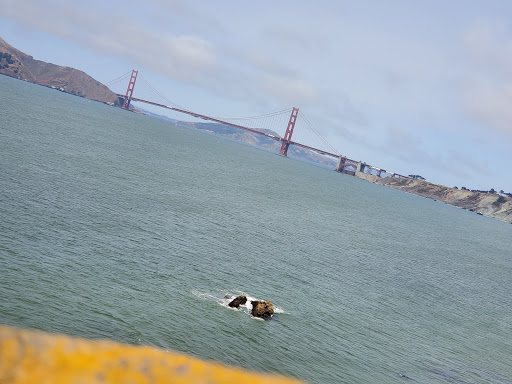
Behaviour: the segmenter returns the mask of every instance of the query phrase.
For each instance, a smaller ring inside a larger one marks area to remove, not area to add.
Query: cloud
[[[500,23],[495,23],[481,22],[466,32],[463,38],[463,44],[469,57],[473,60],[474,64],[479,65],[483,71],[494,76],[504,76],[508,77],[512,76],[512,41],[507,33],[507,26]]]
[[[425,151],[423,142],[420,137],[415,135],[410,131],[391,126],[387,131],[386,141],[384,145],[385,150],[390,154],[406,162],[420,163],[425,162],[430,163],[434,163],[434,158]]]
[[[440,173],[449,174],[461,180],[470,181],[474,180],[480,176],[492,176],[493,174],[486,160],[479,161],[472,156],[459,150],[451,148],[448,143],[442,144],[434,151],[428,150],[422,138],[409,131],[394,127],[390,127],[387,131],[386,139],[383,145],[377,146],[379,152],[383,152],[398,159],[405,164],[406,168],[413,172],[412,169],[419,168],[424,172],[430,172],[431,176]]]
[[[297,77],[297,72],[288,66],[283,64],[272,55],[263,47],[259,48],[252,47],[249,49],[245,49],[241,51],[238,49],[229,48],[225,50],[224,54],[233,58],[234,61],[239,61],[244,66],[252,68],[253,70],[265,73],[272,73],[273,75],[287,77]],[[241,55],[239,59],[236,58]]]
[[[507,28],[502,24],[480,23],[465,33],[464,40],[464,46],[468,57],[473,67],[471,76],[464,79],[462,87],[462,105],[467,116],[490,129],[501,133],[512,134],[512,75],[512,40],[507,34]]]
[[[264,74],[261,78],[261,88],[266,92],[278,98],[284,102],[291,105],[306,105],[315,102],[319,96],[317,91],[314,86],[301,79],[273,75],[271,74]]]
[[[217,64],[217,59],[214,45],[208,41],[196,36],[185,35],[179,36],[154,30],[142,25],[124,13],[122,9],[111,10],[105,5],[100,9],[89,8],[61,0],[37,1],[26,1],[22,3],[14,0],[0,0],[0,6],[7,11],[6,16],[31,29],[40,30],[64,39],[76,42],[87,47],[93,51],[112,56],[119,56],[129,59],[138,65],[172,77],[176,79],[197,84],[201,82],[201,77],[214,70]]]
[[[512,82],[503,85],[497,86],[487,83],[477,82],[473,81],[466,86],[466,91],[463,96],[463,106],[467,115],[474,120],[479,122],[485,126],[501,133],[512,134]]]
[[[225,98],[252,103],[257,111],[266,108],[305,107],[320,118],[322,123],[320,130],[326,132],[336,130],[347,138],[355,135],[350,129],[336,127],[340,122],[358,126],[365,125],[365,118],[355,102],[345,92],[328,90],[332,85],[307,76],[309,66],[314,67],[318,61],[320,36],[312,37],[307,31],[298,29],[288,30],[286,23],[264,20],[252,34],[237,38],[236,31],[242,21],[235,19],[235,25],[219,27],[219,14],[207,14],[208,7],[194,7],[181,0],[151,0],[136,13],[132,12],[135,2],[128,0],[125,7],[117,7],[113,4],[94,0],[87,6],[81,3],[58,0],[28,0],[21,2],[14,0],[0,0],[1,8],[7,10],[6,17],[32,30],[39,30],[78,44],[96,53],[129,60],[138,68],[152,71],[186,84],[196,86]]]
[[[494,175],[489,165],[486,161],[480,161],[476,160],[470,155],[466,153],[454,150],[450,150],[447,155],[447,162],[450,166],[456,170],[461,170],[462,174],[466,177],[471,174],[476,173],[479,175]]]

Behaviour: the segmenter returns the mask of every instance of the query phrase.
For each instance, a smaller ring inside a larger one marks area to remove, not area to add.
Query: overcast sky
[[[449,186],[512,191],[512,0],[447,0],[275,1],[246,2],[242,1],[150,0],[142,1],[0,0],[0,36],[13,46],[41,60],[79,68],[105,84],[135,67],[165,96],[188,109],[215,116],[251,116],[297,106],[328,141],[348,157],[403,174],[420,174],[430,181]]]

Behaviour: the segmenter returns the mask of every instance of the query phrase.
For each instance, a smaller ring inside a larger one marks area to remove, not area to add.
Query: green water
[[[255,370],[281,373],[313,383],[512,383],[512,226],[501,222],[250,147],[34,85],[0,76],[0,323],[92,338],[107,338],[133,344],[152,345]],[[271,321],[253,319],[246,311],[227,309],[223,295],[240,293],[274,302],[278,310]]]

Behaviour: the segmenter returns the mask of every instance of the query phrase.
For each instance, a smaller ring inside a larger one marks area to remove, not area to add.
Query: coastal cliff
[[[118,96],[104,85],[91,77],[82,71],[69,67],[61,66],[34,59],[33,57],[24,53],[13,47],[0,38],[0,74],[56,89],[64,92],[112,105],[118,105]]]
[[[474,212],[486,216],[510,223],[512,223],[512,198],[492,193],[473,192],[468,190],[461,190],[431,183],[422,180],[399,178],[380,178],[376,176],[363,174],[358,176],[371,182],[407,192],[420,196],[428,198]]]

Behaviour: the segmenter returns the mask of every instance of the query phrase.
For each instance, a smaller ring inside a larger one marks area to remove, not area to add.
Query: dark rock
[[[237,297],[228,304],[230,307],[237,308],[241,305],[244,305],[247,301],[247,300],[246,296],[242,295],[241,295]]]
[[[273,304],[269,301],[251,301],[252,306],[252,310],[251,312],[252,316],[259,317],[265,319],[270,319],[272,315],[274,312]]]
[[[414,381],[413,379],[403,374],[399,373],[399,376],[403,379],[409,381]]]

